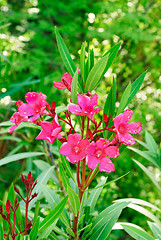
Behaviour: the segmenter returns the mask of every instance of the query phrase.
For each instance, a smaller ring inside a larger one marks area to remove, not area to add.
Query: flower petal
[[[59,153],[66,156],[71,154],[71,147],[69,143],[65,142],[66,143],[63,143],[59,151]]]
[[[60,132],[62,128],[63,127],[58,127],[56,128],[52,131],[51,136],[57,138],[59,133],[60,133]]]
[[[16,125],[12,125],[8,130],[9,133],[11,133],[19,126],[15,124]]]
[[[127,133],[123,135],[121,134],[119,134],[120,141],[126,145],[132,145],[136,143],[136,142],[132,136],[133,135],[131,135],[128,133]]]
[[[93,169],[95,169],[97,166],[99,162],[99,158],[98,160],[95,156],[87,155],[86,159],[87,161],[88,168]]]
[[[108,173],[116,171],[115,170],[115,168],[112,162],[109,158],[105,157],[106,158],[101,159],[99,166],[99,171],[104,172],[108,172]]]
[[[20,115],[23,116],[30,116],[35,114],[34,110],[33,109],[30,105],[26,104],[22,104],[19,108]]]
[[[115,158],[118,156],[119,156],[119,151],[118,147],[114,146],[110,146],[106,148],[105,151],[105,152],[108,157]]]
[[[30,106],[35,107],[35,104],[38,104],[36,103],[40,101],[40,97],[38,93],[36,92],[28,92],[25,96],[25,98],[27,102]]]
[[[84,110],[90,106],[91,99],[89,98],[91,97],[89,97],[84,94],[79,94],[78,97],[78,104],[82,109],[83,110]]]
[[[53,83],[54,87],[60,90],[63,89],[67,88],[63,82],[58,81],[54,81]]]
[[[69,134],[68,137],[68,143],[71,145],[77,145],[81,138],[80,134],[76,133],[74,134]]]
[[[93,140],[89,145],[86,150],[87,155],[95,155],[96,148],[96,144]]]
[[[94,94],[91,98],[90,106],[95,107],[98,103],[98,98],[99,98],[97,94]]]
[[[53,125],[49,122],[43,121],[39,121],[40,125],[44,131],[48,133],[48,135],[50,135],[53,129],[52,126]]]
[[[133,111],[129,109],[127,109],[122,113],[123,115],[121,121],[121,123],[127,123],[131,118],[133,114]]]
[[[140,122],[136,122],[132,123],[128,123],[127,125],[127,128],[128,132],[135,134],[139,133],[142,129],[142,126]]]
[[[96,143],[97,149],[103,150],[104,148],[105,150],[105,147],[109,146],[110,142],[110,141],[106,139],[100,138]]]
[[[76,104],[71,103],[68,107],[68,111],[72,113],[77,115],[84,116],[84,113],[83,113],[81,108]]]

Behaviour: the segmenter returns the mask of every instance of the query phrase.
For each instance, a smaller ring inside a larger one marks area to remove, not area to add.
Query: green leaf
[[[73,175],[72,170],[68,161],[67,161],[65,156],[60,154],[60,157],[62,161],[62,163],[67,172],[69,177],[71,177],[74,182],[76,183],[76,181]],[[57,142],[58,147],[59,151],[62,144],[58,141]]]
[[[64,239],[66,239],[71,238],[65,233],[64,232],[64,231],[58,227],[56,225],[53,229],[54,233],[55,231],[60,237],[60,235],[64,237]]]
[[[34,189],[33,194],[36,192],[39,193],[38,196],[39,199],[41,196],[42,191],[41,186],[42,182],[45,185],[51,177],[52,173],[54,169],[54,166],[53,166],[51,167],[50,168],[45,170],[39,175],[37,179],[36,179],[38,183],[37,184]],[[35,198],[30,202],[29,207],[30,210],[34,205],[37,200],[37,198]]]
[[[111,119],[109,123],[109,126],[111,126],[112,122],[112,117],[113,117],[115,113],[115,109],[116,95],[116,85],[114,77],[113,80],[113,86],[112,86],[106,99],[106,101],[104,107],[102,120],[103,124],[103,127],[105,127],[104,119],[104,115],[106,112],[107,116],[110,116],[111,114]],[[107,138],[108,134],[107,135],[107,131],[103,131],[104,138]]]
[[[135,204],[136,204],[149,207],[160,212],[161,212],[161,210],[155,206],[155,205],[143,200],[134,198],[125,198],[121,199],[118,199],[112,202],[125,202],[125,201],[129,202],[129,201]]]
[[[55,30],[56,38],[57,42],[59,51],[65,66],[66,66],[67,69],[69,73],[73,76],[76,70],[76,66],[75,66],[68,50],[63,40],[56,27],[55,26]]]
[[[143,165],[141,163],[134,159],[131,159],[147,174],[147,175],[158,189],[161,194],[161,188],[158,182],[157,183],[154,177],[150,171]]]
[[[155,237],[155,238],[160,239],[161,239],[161,230],[160,226],[159,226],[155,223],[147,221],[149,226],[150,226],[151,230],[153,233]]]
[[[79,210],[80,204],[80,200],[78,196],[74,190],[69,186],[67,187],[67,191],[71,205],[73,211],[76,216]]]
[[[53,209],[56,205],[57,204],[60,202],[60,198],[59,197],[53,189],[51,189],[45,185],[41,184],[41,188],[44,195],[44,196],[49,204],[51,209]],[[67,227],[70,226],[69,221],[65,213],[64,212],[63,210],[60,216],[60,220],[64,223],[63,224],[67,226]]]
[[[134,209],[134,210],[139,212],[153,221],[157,223],[160,227],[161,229],[161,223],[158,218],[154,216],[151,212],[141,206],[135,205],[137,204],[130,203],[128,206],[129,208]]]
[[[103,55],[103,57],[109,54],[109,58],[107,64],[103,73],[102,76],[103,78],[104,75],[108,70],[112,64],[114,60],[121,45],[121,43],[119,43],[114,46],[108,51]]]
[[[136,225],[132,224],[121,224],[126,232],[135,239],[138,240],[154,240],[154,238],[147,233],[142,229]]]
[[[124,203],[126,202],[122,203],[117,203],[112,205],[105,209],[95,218],[93,222],[93,226],[90,232],[86,235],[86,239],[88,239],[88,237],[92,232],[92,234],[90,237],[90,239],[96,239],[101,239],[102,240],[107,238],[111,231],[113,226],[117,220],[119,216],[121,213],[122,209],[126,207],[129,203],[128,202]]]
[[[69,180],[65,172],[65,170],[63,166],[60,161],[58,162],[60,174],[63,184],[63,187],[64,185],[66,192],[67,190],[67,186],[71,185],[70,184]]]
[[[1,222],[0,225],[0,239],[3,240],[4,240],[4,234]]]
[[[108,55],[104,57],[99,60],[93,67],[89,73],[88,77],[87,78],[85,88],[85,92],[89,91],[90,92],[97,86],[101,79],[103,73],[107,64],[108,59]]]
[[[49,213],[41,223],[40,225],[39,232],[41,232],[50,226],[59,216],[63,210],[67,201],[68,197],[65,197],[53,210]]]
[[[8,140],[13,141],[20,142],[23,140],[17,137],[9,136],[2,136],[1,138],[0,136],[0,140]]]
[[[9,163],[19,160],[32,157],[41,156],[46,154],[39,152],[24,152],[26,153],[21,153],[15,154],[11,156],[3,158],[0,160],[0,166],[2,166]]]
[[[38,201],[37,200],[34,214],[33,224],[32,224],[34,228],[35,223],[36,224],[39,214],[40,205],[40,201]]]
[[[85,54],[86,42],[84,42],[81,47],[80,62],[80,67],[83,80],[84,85],[86,81],[86,71],[85,58]]]
[[[38,240],[42,240],[43,237],[45,237],[45,240],[47,240],[49,235],[50,235],[50,238],[52,235],[52,239],[55,239],[58,240],[57,235],[53,232],[52,232],[57,223],[58,219],[55,220],[55,221],[42,231],[39,235],[39,236]],[[54,234],[54,238],[53,237]]]
[[[71,95],[72,103],[78,104],[77,103],[77,93],[78,79],[78,70],[76,70],[76,71],[73,78],[71,88]]]
[[[143,73],[133,82],[130,95],[128,99],[127,104],[128,105],[134,97],[139,90],[143,82],[144,78],[146,74],[146,71]]]
[[[151,134],[146,131],[145,135],[145,139],[147,144],[150,151],[154,153],[157,153],[157,149],[158,149],[157,145],[154,139]]]
[[[129,147],[127,148],[135,152],[141,156],[146,159],[151,163],[153,164],[158,168],[159,167],[155,160],[145,152],[138,149],[131,147]]]
[[[50,164],[42,160],[35,160],[33,161],[37,168],[41,170],[42,171],[49,169],[51,166]],[[54,171],[53,170],[51,177],[52,180],[58,185],[59,185],[59,182],[56,175]]]
[[[129,82],[129,83],[125,90],[123,94],[118,108],[116,116],[117,115],[118,115],[123,112],[124,108],[127,106],[127,102],[131,91],[131,82]]]
[[[90,212],[94,212],[95,206],[98,199],[102,191],[103,187],[102,184],[103,186],[106,182],[107,178],[105,178],[105,179],[101,181],[97,184],[96,189],[98,186],[98,189],[97,189],[91,193],[86,202],[87,205],[90,206]]]
[[[75,235],[73,231],[69,226],[67,229],[66,227],[66,232],[70,235],[74,237],[75,237]]]
[[[30,240],[36,240],[37,238],[39,226],[40,221],[40,217],[38,217],[38,220],[37,218],[36,222],[29,235],[30,236]]]
[[[90,52],[90,70],[93,68],[94,64],[94,53],[93,48]]]

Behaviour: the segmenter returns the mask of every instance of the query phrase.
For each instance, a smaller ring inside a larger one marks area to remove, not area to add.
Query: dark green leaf
[[[71,205],[73,211],[76,216],[79,210],[80,204],[80,200],[78,196],[74,190],[69,186],[67,187],[68,191],[67,191]]]
[[[131,91],[131,82],[129,82],[129,83],[125,90],[123,94],[118,108],[116,116],[117,115],[118,115],[123,112],[123,111],[127,104],[128,99]]]
[[[77,93],[78,79],[78,70],[76,70],[76,71],[73,78],[71,88],[71,95],[72,103],[78,104],[77,103]]]
[[[84,42],[81,47],[80,62],[81,73],[82,75],[84,85],[86,81],[86,69],[85,58],[85,54],[86,42]]]
[[[40,225],[39,232],[41,232],[45,230],[47,228],[57,219],[63,210],[67,201],[68,197],[65,197],[53,210],[49,213],[41,223]]]
[[[126,105],[128,105],[134,97],[139,90],[143,82],[144,78],[146,74],[146,71],[140,75],[133,83],[131,88],[131,92]]]
[[[45,154],[44,153],[38,152],[27,152],[23,153],[20,153],[7,157],[1,159],[0,162],[0,166],[2,166],[9,163],[19,160],[31,157],[41,156]]]

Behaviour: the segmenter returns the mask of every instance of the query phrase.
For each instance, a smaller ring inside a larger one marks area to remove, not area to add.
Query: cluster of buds
[[[16,217],[16,212],[19,206],[19,204],[17,198],[17,196],[14,201],[14,206],[12,206],[11,202],[8,200],[7,200],[5,208],[6,208],[4,212],[2,204],[0,207],[0,215],[1,215],[3,219],[7,221],[9,225],[11,233],[11,236],[13,240],[15,239],[17,235],[24,233],[26,235],[28,230],[30,229],[32,225],[31,221],[28,222],[28,210],[29,202],[36,197],[37,197],[38,193],[36,193],[32,194],[32,192],[37,183],[37,181],[36,180],[33,184],[33,177],[31,177],[31,173],[30,171],[27,177],[27,178],[23,175],[21,175],[21,180],[24,184],[26,188],[26,199],[24,199],[22,195],[20,193],[19,189],[15,187],[14,188],[15,191],[25,203],[26,207],[25,224],[24,230],[20,231],[21,232],[16,233],[15,229],[16,225],[15,221]],[[12,219],[11,210],[13,213],[13,221],[11,220]],[[4,234],[4,236],[9,236],[8,234]],[[6,215],[5,214],[6,211]],[[11,223],[13,222],[13,224]]]

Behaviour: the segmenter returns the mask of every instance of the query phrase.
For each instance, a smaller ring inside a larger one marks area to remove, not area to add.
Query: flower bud
[[[9,200],[7,200],[6,204],[6,208],[7,214],[10,214],[11,210],[10,211],[11,205],[11,204]]]

